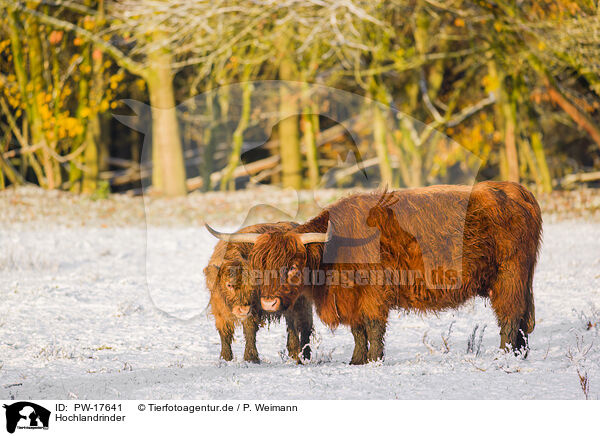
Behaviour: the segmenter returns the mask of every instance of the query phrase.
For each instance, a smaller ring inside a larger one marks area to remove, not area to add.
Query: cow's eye
[[[234,289],[234,284],[231,282],[227,282],[226,284],[226,288],[231,291],[235,290]]]

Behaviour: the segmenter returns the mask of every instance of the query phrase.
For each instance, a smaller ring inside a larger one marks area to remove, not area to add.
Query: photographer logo
[[[31,402],[22,401],[7,405],[2,406],[6,409],[6,429],[10,434],[14,433],[16,429],[42,429],[47,430],[49,426],[49,421],[51,412],[43,407]]]

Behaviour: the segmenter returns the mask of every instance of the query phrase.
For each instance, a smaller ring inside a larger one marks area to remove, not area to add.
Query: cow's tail
[[[535,308],[533,292],[532,286],[533,278],[533,267],[530,272],[527,284],[527,288],[525,297],[526,303],[526,310],[525,315],[523,319],[523,324],[521,327],[527,335],[528,334],[532,333],[535,327]]]
[[[531,193],[528,193],[531,199],[531,203],[533,210],[533,219],[531,223],[531,229],[533,237],[530,256],[531,261],[528,273],[527,282],[527,286],[525,298],[526,302],[526,311],[524,319],[524,329],[528,335],[534,330],[535,324],[535,310],[533,290],[533,280],[534,272],[541,246],[542,234],[542,217],[539,205]]]
[[[541,246],[542,234],[542,216],[540,206],[532,193],[521,185],[516,185],[526,203],[526,207],[529,213],[528,219],[530,238],[527,249],[529,253],[529,267],[527,281],[527,287],[525,295],[526,310],[521,327],[527,335],[532,333],[535,327],[535,310],[533,290],[533,280],[534,272]]]

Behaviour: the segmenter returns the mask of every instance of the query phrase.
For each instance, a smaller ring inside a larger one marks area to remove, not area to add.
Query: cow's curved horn
[[[300,234],[300,240],[303,244],[316,243],[323,243],[328,241],[328,233],[302,233],[304,234]]]
[[[227,242],[238,243],[255,243],[257,239],[262,234],[258,233],[226,233],[220,232],[212,228],[207,224],[205,224],[206,229],[214,236],[219,239]]]

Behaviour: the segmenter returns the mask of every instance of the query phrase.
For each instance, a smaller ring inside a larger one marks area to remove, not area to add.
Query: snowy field
[[[207,297],[202,272],[216,241],[199,227],[151,227],[146,238],[146,229],[138,226],[62,225],[37,221],[33,224],[6,223],[0,231],[0,398],[8,399],[366,399],[585,399],[578,373],[589,378],[588,398],[597,399],[600,395],[600,223],[580,221],[546,223],[543,247],[534,282],[537,326],[530,338],[531,352],[526,361],[498,350],[499,334],[490,306],[478,299],[458,310],[427,317],[393,311],[387,331],[385,362],[356,367],[348,365],[354,345],[351,333],[343,326],[333,333],[316,319],[312,360],[299,367],[285,355],[285,326],[278,324],[260,330],[257,341],[262,364],[248,364],[242,361],[243,347],[241,332],[236,333],[233,363],[219,361],[220,342],[212,319],[206,312]],[[468,351],[469,337],[474,336],[472,351]],[[146,247],[150,255],[146,266]]]

